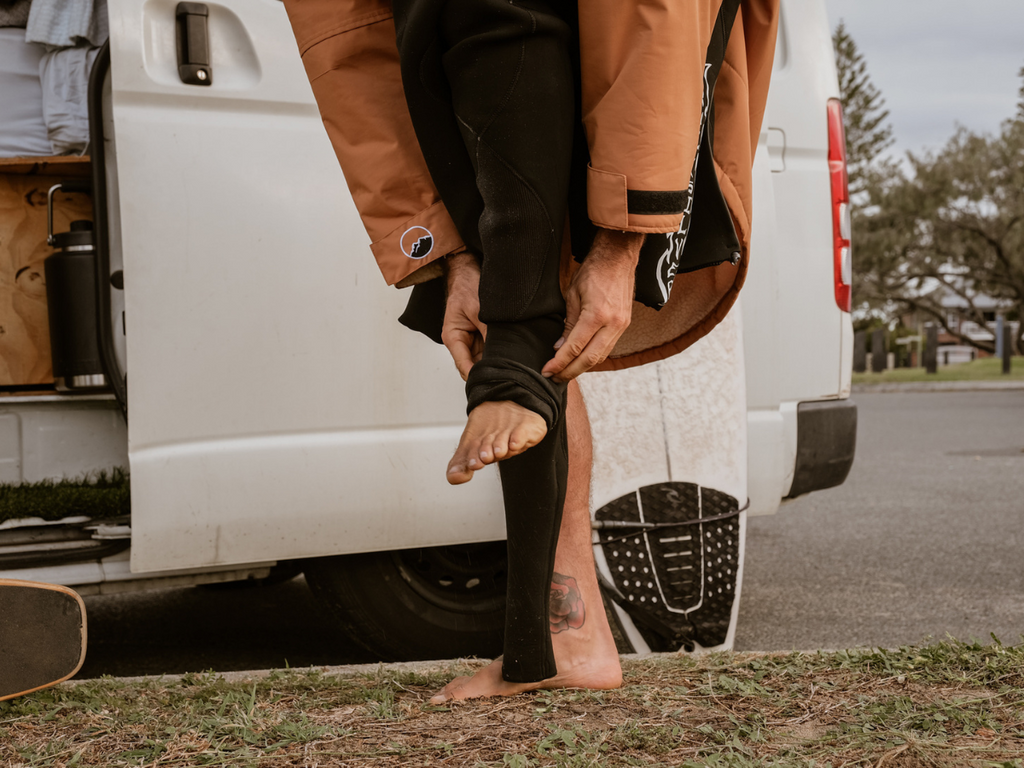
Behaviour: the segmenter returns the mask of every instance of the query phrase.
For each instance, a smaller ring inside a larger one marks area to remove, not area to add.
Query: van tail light
[[[835,299],[838,306],[844,312],[851,312],[852,252],[851,233],[850,202],[848,184],[846,146],[842,105],[839,99],[832,98],[828,102],[828,116],[829,150],[828,155],[831,189],[834,251],[834,275]]]

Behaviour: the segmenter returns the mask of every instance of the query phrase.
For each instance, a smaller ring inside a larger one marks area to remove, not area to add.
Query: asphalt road
[[[1007,644],[1021,642],[1024,631],[1024,390],[993,392],[857,394],[859,425],[856,461],[845,485],[788,502],[777,515],[749,520],[743,590],[736,648],[746,650],[807,649],[914,644],[928,637],[988,640],[991,632]]]
[[[745,573],[736,648],[744,650],[804,649],[899,645],[947,635],[987,640],[992,632],[1005,643],[1020,642],[1024,627],[1024,391],[856,395],[860,420],[856,463],[845,485],[787,503],[777,515],[749,520]],[[300,579],[270,587],[222,589],[194,588],[86,598],[89,615],[89,653],[80,677],[339,664],[374,660],[353,647],[317,606],[304,582]]]

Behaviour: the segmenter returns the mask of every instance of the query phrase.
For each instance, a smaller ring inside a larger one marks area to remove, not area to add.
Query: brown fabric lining
[[[659,312],[634,301],[631,324],[616,345],[609,359],[594,369],[599,371],[618,370],[657,361],[681,352],[706,335],[723,319],[732,307],[745,280],[749,259],[750,228],[742,198],[729,176],[715,163],[722,193],[730,210],[741,244],[741,260],[736,266],[726,263],[676,276],[670,300]],[[578,266],[563,254],[563,287],[568,285],[568,280]]]

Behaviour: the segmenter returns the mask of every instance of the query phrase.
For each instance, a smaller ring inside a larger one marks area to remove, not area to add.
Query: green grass
[[[854,373],[852,379],[853,384],[874,384],[898,382],[970,381],[1024,381],[1024,358],[1018,357],[1011,358],[1011,373],[1003,375],[1001,371],[1001,360],[997,358],[984,358],[969,362],[939,367],[937,373],[931,375],[926,373],[924,368],[900,368],[877,373]]]
[[[84,515],[97,519],[107,519],[130,514],[129,481],[127,471],[115,470],[111,473],[102,473],[82,479],[54,482],[48,481],[15,485],[0,485],[0,522],[11,519],[38,517],[47,520],[56,520],[72,516]]]
[[[372,766],[437,765],[488,768],[643,766],[758,768],[762,766],[930,768],[1024,768],[1024,648],[950,641],[922,647],[799,654],[712,654],[701,657],[678,656],[626,661],[624,687],[615,691],[546,691],[503,699],[430,706],[429,695],[455,674],[465,673],[475,662],[439,668],[425,675],[382,669],[373,675],[333,676],[317,670],[275,672],[264,678],[229,682],[211,673],[133,683],[104,679],[65,685],[0,704],[0,766]]]

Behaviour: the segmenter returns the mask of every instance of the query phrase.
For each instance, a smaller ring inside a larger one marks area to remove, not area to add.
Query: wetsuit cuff
[[[469,375],[466,386],[468,413],[484,402],[511,401],[541,416],[545,421],[549,432],[561,417],[563,384],[559,384],[542,376],[527,366],[510,360],[484,359],[474,365]]]

